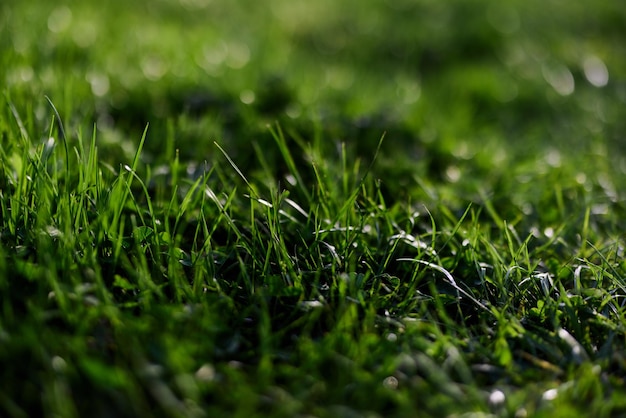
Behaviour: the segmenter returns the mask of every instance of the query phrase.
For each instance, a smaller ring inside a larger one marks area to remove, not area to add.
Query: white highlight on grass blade
[[[400,240],[410,246],[416,249],[420,249],[425,251],[431,255],[436,255],[436,251],[431,247],[417,238],[412,235],[408,234],[404,231],[400,231],[400,233],[394,235],[389,238],[389,242],[392,243],[395,241]]]
[[[329,249],[329,251],[339,266],[341,266],[341,259],[337,253],[335,247],[323,241],[319,241],[323,244]]]
[[[292,174],[289,174],[285,175],[285,180],[292,186],[296,186],[297,184],[297,179]]]
[[[532,275],[533,278],[538,279],[539,279],[540,284],[543,291],[546,296],[549,296],[551,292],[554,287],[554,283],[552,279],[552,275],[549,273],[541,272],[537,272]]]
[[[286,198],[284,199],[285,203],[286,203],[292,207],[302,215],[306,218],[308,218],[308,215],[306,211],[294,201],[288,198]]]
[[[210,187],[206,186],[205,189],[205,194],[222,210],[223,210],[223,205],[217,197],[216,195]]]
[[[582,291],[581,278],[582,270],[589,270],[590,272],[591,268],[589,266],[585,265],[578,265],[574,271],[574,290],[578,291]]]
[[[46,162],[49,158],[53,151],[56,145],[56,141],[55,141],[54,137],[49,137],[44,146],[43,152],[42,155],[42,161]]]
[[[235,163],[226,152],[218,143],[214,141],[214,145],[218,147],[218,148],[222,153],[236,172],[241,177],[248,187],[251,192],[255,191],[254,190],[251,185],[248,181],[247,179]]]
[[[513,266],[506,270],[507,271],[504,278],[505,282],[506,283],[510,282],[510,278],[511,274],[515,272],[517,270],[524,271],[523,267],[517,266]],[[530,280],[530,276],[523,279],[523,280],[519,282],[518,286],[520,286]]]
[[[346,227],[335,227],[327,229],[323,229],[316,231],[313,232],[314,235],[330,232],[351,232],[353,231],[366,232],[362,230],[364,229],[360,229],[356,227],[350,226]]]
[[[295,223],[300,223],[296,218],[292,216],[288,213],[281,209],[279,209],[278,213],[291,221]]]
[[[315,309],[319,309],[324,307],[324,305],[321,301],[317,300],[312,300],[308,301],[302,301],[297,304],[298,308],[303,311],[307,312]]]
[[[448,282],[457,292],[457,295],[460,299],[460,294],[462,294],[473,302],[479,307],[484,310],[491,312],[489,308],[485,305],[479,301],[466,291],[458,286],[452,274],[442,267],[433,263],[427,261],[408,258],[400,258],[395,261],[405,261],[417,263],[422,264],[426,266],[442,273],[446,278]]]
[[[243,196],[246,197],[256,201],[261,204],[271,209],[275,208],[274,207],[273,204],[266,200],[261,198],[254,198],[247,194]],[[294,222],[299,223],[299,221],[288,213],[281,209],[279,209],[278,213],[285,217]],[[303,215],[307,216],[306,214]]]
[[[270,208],[273,208],[273,205],[269,202],[263,199],[259,198],[257,198],[256,201],[261,204]]]
[[[590,360],[584,348],[569,332],[562,328],[559,328],[557,334],[571,349],[572,357],[574,361],[578,364]]]
[[[50,226],[46,226],[45,229],[46,233],[52,238],[61,238],[63,237],[63,233],[57,228],[53,226],[49,225]]]

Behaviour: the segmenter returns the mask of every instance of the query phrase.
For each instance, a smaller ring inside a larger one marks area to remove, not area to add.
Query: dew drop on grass
[[[493,407],[499,407],[505,403],[506,397],[504,393],[500,390],[495,390],[490,394],[489,399],[489,404]]]
[[[49,237],[54,238],[62,238],[63,236],[63,232],[51,225],[45,227],[45,230]]]
[[[556,398],[558,394],[558,390],[556,389],[552,389],[545,391],[542,396],[542,399],[545,401],[552,401]]]
[[[297,304],[298,308],[306,312],[316,309],[324,308],[324,304],[320,301],[316,300],[311,300],[309,301],[302,301]]]
[[[67,367],[67,363],[66,362],[63,358],[58,356],[54,356],[51,361],[52,368],[57,372],[61,373],[65,371]]]
[[[204,382],[209,382],[215,379],[215,366],[214,368],[212,364],[205,364],[196,371],[196,379],[197,379]]]
[[[383,386],[388,389],[395,390],[398,388],[398,383],[399,383],[397,378],[393,376],[389,376],[383,380]]]

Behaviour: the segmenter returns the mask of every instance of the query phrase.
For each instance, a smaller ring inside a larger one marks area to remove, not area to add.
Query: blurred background
[[[272,141],[266,125],[278,122],[291,142],[310,143],[332,154],[344,142],[352,159],[372,157],[382,133],[387,133],[379,164],[380,175],[393,178],[389,193],[400,193],[418,177],[430,182],[485,182],[521,165],[556,167],[566,158],[610,159],[622,175],[626,169],[623,153],[626,94],[626,7],[619,1],[510,0],[498,3],[484,0],[368,0],[318,1],[290,0],[240,1],[225,0],[65,1],[58,2],[5,0],[0,7],[1,48],[0,77],[12,102],[32,103],[32,108],[22,109],[29,123],[44,136],[52,116],[43,95],[51,97],[72,132],[97,127],[99,145],[113,163],[133,155],[144,127],[150,123],[145,160],[156,164],[172,158],[175,148],[183,161],[203,161],[216,152],[212,141],[219,141],[244,170],[253,175],[258,164],[250,143],[263,145]],[[582,166],[578,179],[582,185],[589,174]]]

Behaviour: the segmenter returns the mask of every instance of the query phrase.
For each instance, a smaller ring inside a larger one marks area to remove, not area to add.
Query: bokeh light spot
[[[603,61],[599,58],[595,56],[588,56],[583,62],[583,68],[585,76],[592,85],[596,87],[602,87],[608,84],[609,78],[609,73],[607,68]]]
[[[549,83],[558,94],[562,96],[567,96],[573,93],[575,89],[575,82],[572,74],[567,67],[561,64],[551,66],[546,64],[542,68],[542,72],[545,80]]]
[[[66,30],[70,26],[72,19],[72,12],[67,6],[61,6],[52,11],[52,12],[49,16],[47,24],[50,31],[54,33],[60,33]]]

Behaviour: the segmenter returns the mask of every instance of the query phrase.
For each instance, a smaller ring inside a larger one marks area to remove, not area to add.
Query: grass
[[[407,416],[625,416],[626,272],[624,249],[626,156],[623,151],[625,85],[623,9],[606,0],[588,7],[547,0],[492,5],[485,1],[417,2],[300,2],[273,0],[251,6],[240,1],[165,1],[124,3],[6,1],[0,7],[0,78],[4,83],[0,109],[0,341],[1,374],[0,415],[11,417],[149,416],[186,417],[219,416]]]

